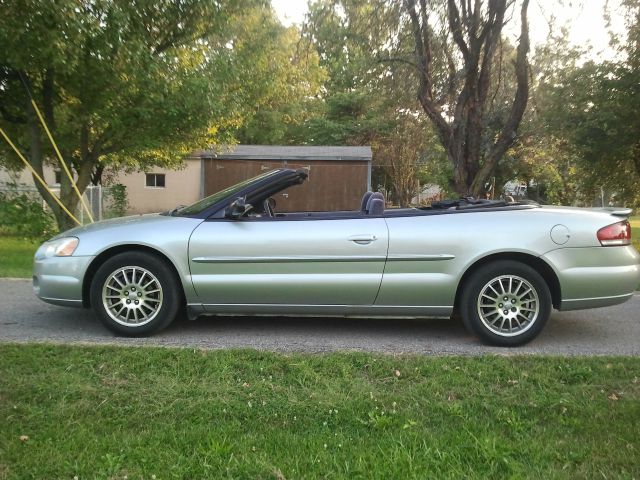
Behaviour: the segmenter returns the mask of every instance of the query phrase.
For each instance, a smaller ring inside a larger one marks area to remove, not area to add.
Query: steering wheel
[[[263,201],[263,209],[265,214],[269,217],[274,218],[275,216],[275,209],[276,203],[275,201],[271,196]]]

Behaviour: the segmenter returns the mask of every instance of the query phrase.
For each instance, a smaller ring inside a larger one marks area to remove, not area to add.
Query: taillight
[[[601,228],[597,233],[597,237],[602,246],[614,246],[629,245],[631,242],[631,227],[629,222],[627,220]]]

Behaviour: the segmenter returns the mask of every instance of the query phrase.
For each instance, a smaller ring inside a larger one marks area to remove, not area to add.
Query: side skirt
[[[193,320],[201,315],[236,315],[259,316],[317,316],[344,317],[378,317],[401,318],[449,318],[453,311],[453,306],[391,306],[361,305],[310,305],[288,304],[188,304],[189,319]]]

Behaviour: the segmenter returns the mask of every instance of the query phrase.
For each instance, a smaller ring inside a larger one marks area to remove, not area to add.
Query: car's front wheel
[[[464,284],[460,300],[460,311],[463,322],[469,331],[488,343],[499,346],[516,346],[524,344],[535,338],[542,330],[550,316],[552,301],[548,285],[539,273],[528,265],[514,261],[503,260],[488,264],[475,271]]]
[[[162,260],[145,252],[126,252],[114,256],[102,264],[98,269],[92,281],[90,294],[92,305],[102,323],[109,329],[118,335],[131,336],[146,336],[158,331],[169,325],[175,318],[181,302],[180,290],[174,274]]]

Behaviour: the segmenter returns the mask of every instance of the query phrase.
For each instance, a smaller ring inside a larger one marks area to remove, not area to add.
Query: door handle
[[[361,245],[365,245],[377,240],[377,236],[376,236],[372,234],[360,234],[358,235],[353,235],[347,238],[350,241]]]

